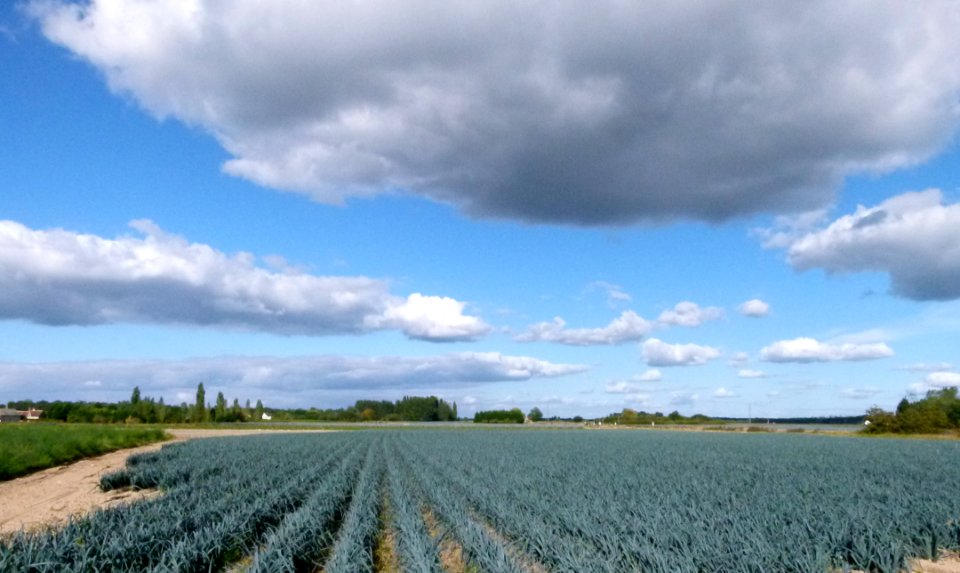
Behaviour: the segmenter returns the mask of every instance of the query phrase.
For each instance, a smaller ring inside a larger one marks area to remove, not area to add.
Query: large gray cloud
[[[890,275],[893,293],[914,300],[947,300],[960,298],[960,203],[944,204],[943,194],[937,189],[920,192],[906,193],[887,200],[874,207],[858,207],[855,213],[841,217],[827,226],[790,237],[774,234],[773,241],[786,245],[789,262],[797,269],[821,268],[833,273],[872,271],[886,272]]]
[[[211,132],[233,157],[223,167],[230,174],[329,203],[396,190],[451,203],[472,215],[580,225],[626,224],[687,218],[715,221],[750,213],[795,211],[824,205],[844,175],[862,170],[883,171],[918,162],[941,149],[957,129],[960,82],[960,5],[949,0],[764,2],[564,2],[557,0],[522,2],[356,2],[344,3],[93,0],[87,4],[37,0],[31,7],[46,36],[102,70],[114,90],[129,95],[157,117],[173,117]]]
[[[191,400],[198,383],[203,382],[208,393],[222,391],[232,397],[269,400],[270,405],[306,407],[334,403],[348,403],[363,397],[398,397],[405,392],[435,393],[454,390],[465,385],[559,377],[587,371],[584,365],[553,363],[526,356],[513,356],[490,352],[469,352],[421,357],[382,356],[378,357],[318,356],[308,357],[230,357],[175,360],[128,360],[40,363],[0,363],[0,392],[5,398],[113,400],[127,399],[134,386],[139,386],[145,395],[164,396],[168,404]]]
[[[110,239],[63,230],[34,230],[12,221],[0,221],[0,319],[21,319],[48,325],[85,325],[127,322],[198,325],[263,331],[284,334],[354,334],[386,329],[398,329],[411,338],[439,342],[477,339],[491,330],[480,318],[463,314],[465,304],[451,298],[413,293],[404,298],[392,294],[386,281],[362,277],[314,275],[286,267],[275,271],[262,265],[249,253],[230,254],[166,233],[148,220],[131,223],[143,236]]]

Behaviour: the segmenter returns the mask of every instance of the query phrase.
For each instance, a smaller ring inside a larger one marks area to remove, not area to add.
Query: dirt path
[[[12,480],[0,483],[0,535],[12,533],[22,528],[34,529],[63,523],[70,515],[85,514],[97,508],[108,507],[158,495],[151,491],[119,491],[103,492],[98,488],[101,475],[121,469],[129,455],[159,450],[162,445],[190,439],[255,434],[263,433],[271,430],[242,430],[167,429],[168,433],[174,436],[174,440],[121,450],[42,471]]]

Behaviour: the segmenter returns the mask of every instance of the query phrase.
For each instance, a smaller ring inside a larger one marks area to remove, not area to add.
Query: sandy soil
[[[0,483],[0,535],[9,534],[22,528],[33,529],[56,525],[65,521],[72,515],[82,515],[94,510],[156,496],[157,491],[119,491],[103,492],[98,488],[101,475],[122,469],[128,456],[138,453],[159,450],[162,445],[190,439],[265,433],[270,430],[239,429],[221,430],[189,429],[167,429],[168,433],[174,436],[174,440],[135,448],[120,450],[96,457],[49,469],[12,480]]]
[[[960,558],[955,553],[941,557],[937,562],[926,560],[912,560],[910,569],[911,573],[960,573]]]

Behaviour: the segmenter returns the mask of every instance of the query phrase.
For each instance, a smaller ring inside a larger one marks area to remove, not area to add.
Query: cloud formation
[[[608,383],[605,388],[607,393],[623,394],[628,393],[637,393],[644,389],[644,383],[656,382],[662,380],[662,372],[656,369],[649,369],[644,372],[634,376],[627,380],[622,380]]]
[[[758,299],[751,299],[741,304],[738,308],[739,313],[745,316],[752,317],[763,317],[768,315],[770,310],[770,305],[762,300]]]
[[[851,343],[837,344],[823,343],[811,338],[800,337],[795,339],[778,341],[761,349],[761,358],[766,361],[775,362],[793,362],[800,363],[872,360],[894,356],[894,351],[885,343],[875,343],[855,344]]]
[[[751,369],[740,369],[738,372],[738,378],[750,379],[763,378],[767,376],[763,371]]]
[[[613,308],[620,304],[629,303],[632,299],[631,295],[625,291],[621,286],[603,281],[594,281],[587,285],[586,291],[592,291],[599,290],[606,293],[608,305]]]
[[[675,326],[694,327],[700,326],[706,322],[719,319],[724,316],[723,310],[717,307],[701,307],[694,302],[684,301],[676,304],[674,308],[663,311],[656,321],[648,321],[630,310],[625,311],[607,326],[595,328],[567,328],[566,321],[560,317],[556,317],[550,322],[541,322],[529,326],[526,331],[515,336],[514,340],[521,342],[543,341],[576,346],[601,345],[612,345],[638,341],[655,329]]]
[[[711,394],[715,398],[725,399],[729,398],[738,397],[738,395],[736,392],[729,390],[724,387],[719,387]]]
[[[124,236],[112,239],[62,230],[33,230],[13,221],[0,222],[0,319],[20,319],[47,325],[89,325],[127,322],[195,325],[305,335],[352,334],[395,328],[411,338],[432,341],[474,340],[491,330],[481,319],[463,314],[464,304],[453,299],[414,293],[405,298],[390,293],[387,282],[365,277],[319,276],[290,269],[277,271],[258,266],[256,257],[247,253],[227,254],[203,244],[192,243],[163,231],[150,221],[133,221],[131,225],[142,237]]]
[[[954,386],[960,386],[960,373],[954,372],[945,371],[941,372],[932,372],[925,377],[925,383],[934,388],[942,388]]]
[[[800,235],[788,243],[787,254],[790,264],[798,270],[821,268],[831,273],[847,273],[869,271],[885,272],[890,276],[893,293],[903,297],[916,300],[947,300],[960,298],[960,204],[944,204],[943,192],[933,189],[899,195],[870,208],[859,206],[855,213],[841,217],[827,226]]]
[[[872,398],[881,392],[879,389],[872,387],[868,387],[864,388],[846,388],[840,391],[845,398],[856,400],[864,400]]]
[[[640,340],[653,329],[654,324],[644,319],[632,311],[627,310],[605,327],[595,328],[566,328],[566,322],[558,316],[551,322],[543,322],[530,325],[526,331],[513,337],[516,341],[523,342],[543,341],[576,346],[599,345],[611,345]]]
[[[558,364],[524,356],[510,356],[497,353],[466,352],[424,357],[404,357],[392,356],[368,357],[322,356],[281,358],[275,357],[230,357],[177,360],[127,360],[47,363],[0,363],[0,393],[22,392],[24,388],[33,388],[33,399],[126,399],[135,385],[148,395],[165,395],[169,404],[176,395],[190,395],[202,381],[209,392],[223,389],[227,395],[253,399],[262,398],[274,405],[306,407],[328,404],[332,398],[351,402],[367,393],[380,397],[416,390],[434,392],[474,384],[559,377],[587,371],[586,365]]]
[[[642,346],[643,359],[648,365],[660,367],[681,366],[702,365],[720,356],[720,351],[712,347],[693,344],[668,344],[654,337],[645,341]]]
[[[793,212],[825,205],[845,175],[863,171],[885,171],[919,162],[944,147],[958,127],[960,6],[939,0],[859,5],[834,1],[743,3],[614,2],[495,2],[397,3],[384,0],[358,3],[257,2],[94,0],[81,4],[55,0],[36,0],[29,5],[45,36],[102,71],[114,91],[131,97],[154,116],[174,118],[212,134],[232,157],[222,167],[227,173],[327,203],[399,190],[451,204],[474,216],[581,225],[601,225],[693,219],[715,221],[760,212]]]
[[[657,323],[661,326],[674,326],[697,327],[708,321],[717,320],[724,316],[723,310],[717,307],[701,307],[697,304],[689,301],[683,301],[676,304],[673,309],[664,310],[658,318]]]

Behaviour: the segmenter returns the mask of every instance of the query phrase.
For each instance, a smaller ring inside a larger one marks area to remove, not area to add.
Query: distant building
[[[32,408],[27,410],[18,411],[21,417],[29,421],[39,420],[44,410],[34,409]]]
[[[267,421],[271,420],[272,418],[272,416],[264,412],[262,415],[262,420]]]
[[[21,415],[17,410],[9,409],[3,408],[5,409],[0,409],[0,423],[6,423],[17,422],[21,421]]]

